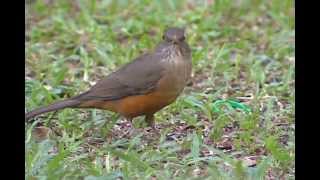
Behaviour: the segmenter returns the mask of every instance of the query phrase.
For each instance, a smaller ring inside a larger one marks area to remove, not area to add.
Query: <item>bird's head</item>
[[[164,33],[163,38],[166,42],[170,42],[176,44],[177,44],[184,41],[185,39],[185,30],[181,28],[171,27],[173,28],[168,28]]]

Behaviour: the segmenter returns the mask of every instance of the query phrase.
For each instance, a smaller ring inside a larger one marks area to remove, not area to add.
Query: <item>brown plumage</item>
[[[95,108],[109,110],[120,114],[129,119],[142,115],[146,115],[146,121],[153,126],[154,113],[173,102],[183,90],[191,74],[191,51],[188,45],[185,41],[184,30],[179,28],[169,28],[164,33],[162,42],[150,53],[145,54],[135,59],[131,62],[99,81],[87,91],[79,95],[66,100],[59,101],[48,106],[39,108],[25,114],[26,121],[40,114],[65,108]]]

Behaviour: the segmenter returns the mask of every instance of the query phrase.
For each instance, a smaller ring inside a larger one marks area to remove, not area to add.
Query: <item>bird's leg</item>
[[[147,123],[149,127],[148,127],[145,129],[144,129],[146,132],[145,140],[149,143],[151,143],[157,141],[160,137],[161,136],[160,133],[160,129],[157,129],[156,126],[154,118],[154,114],[153,113],[151,114],[146,114],[145,119],[145,120]]]
[[[147,122],[148,126],[152,127],[152,129],[155,129],[154,114],[147,114],[145,117],[145,121]]]

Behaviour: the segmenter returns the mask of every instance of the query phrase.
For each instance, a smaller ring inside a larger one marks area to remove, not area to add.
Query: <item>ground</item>
[[[295,103],[295,80],[295,29],[294,2],[290,0],[274,0],[266,1],[250,0],[162,1],[140,0],[127,1],[95,0],[89,1],[35,0],[26,2],[26,56],[25,83],[26,111],[72,96],[84,91],[98,80],[139,55],[153,48],[161,40],[163,30],[170,26],[186,27],[187,40],[192,50],[193,71],[191,80],[181,96],[172,104],[156,114],[156,132],[147,127],[142,118],[136,118],[132,125],[124,119],[111,112],[92,109],[67,109],[42,115],[31,124],[26,122],[25,151],[25,175],[27,179],[84,179],[88,180],[103,179],[294,179],[295,167]]]

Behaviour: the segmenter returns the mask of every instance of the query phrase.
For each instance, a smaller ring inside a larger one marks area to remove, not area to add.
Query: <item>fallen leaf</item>
[[[245,166],[250,167],[256,166],[257,161],[255,160],[257,160],[257,156],[249,156],[242,158],[242,160]]]
[[[42,141],[48,138],[49,137],[49,133],[52,131],[48,128],[43,126],[38,126],[40,127],[35,127],[32,132],[32,134],[34,137],[36,141]]]

